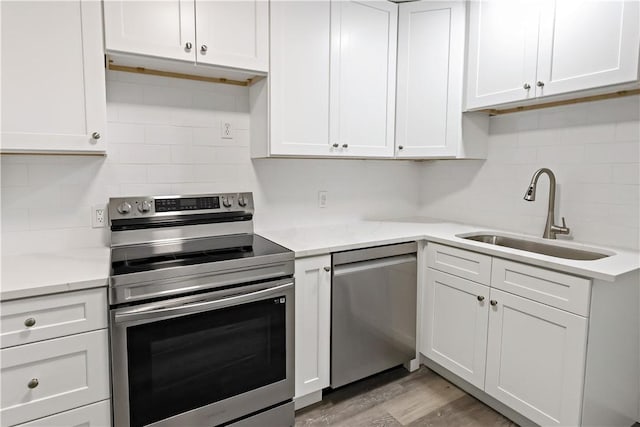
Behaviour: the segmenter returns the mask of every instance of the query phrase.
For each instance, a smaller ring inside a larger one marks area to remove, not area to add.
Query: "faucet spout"
[[[563,217],[563,225],[559,226],[555,224],[555,209],[556,187],[556,179],[554,174],[549,168],[540,168],[533,175],[529,186],[524,196],[524,200],[529,201],[534,201],[535,199],[538,180],[542,174],[546,174],[549,178],[550,183],[549,188],[549,195],[547,216],[545,228],[543,235],[544,238],[555,239],[557,234],[567,234],[571,231],[567,226]]]

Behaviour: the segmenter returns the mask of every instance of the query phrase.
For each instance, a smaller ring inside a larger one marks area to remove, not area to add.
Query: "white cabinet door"
[[[194,13],[194,0],[166,0],[144,1],[116,0],[104,0],[105,42],[106,50],[112,52],[119,52],[144,55],[188,61],[195,61],[195,51],[196,47]]]
[[[535,97],[535,87],[540,7],[539,2],[534,0],[487,0],[470,2],[466,108],[471,109],[515,101],[519,101]]]
[[[447,2],[419,1],[399,4],[398,75],[397,87],[396,152],[397,157],[455,157],[460,143],[461,118],[463,91],[463,72],[465,41],[465,6],[463,1]]]
[[[638,79],[638,64],[640,40],[640,26],[639,3],[635,1],[556,0],[545,3],[541,15],[537,81],[544,85],[536,88],[538,95],[550,95],[634,81]]]
[[[21,423],[73,408],[109,398],[108,334],[106,328],[96,331],[28,344],[0,350],[2,380],[1,385],[0,412],[3,427]]]
[[[33,421],[25,424],[21,424],[17,427],[111,427],[111,409],[110,400],[105,400],[100,402],[92,404]]]
[[[331,5],[329,0],[315,1],[276,1],[271,3],[271,14],[270,31],[271,35],[270,94],[270,155],[312,155],[326,156],[332,153],[329,142],[330,10]]]
[[[331,52],[330,139],[332,144],[338,144],[342,156],[373,157],[393,157],[394,146],[395,90],[398,4],[385,1],[375,1],[336,0],[331,2]]]
[[[492,288],[490,308],[485,391],[492,396],[540,425],[553,425],[574,426],[580,424],[585,365],[588,319]]]
[[[425,316],[423,320],[423,336],[421,353],[480,389],[484,388],[486,355],[489,296],[490,288],[473,282],[432,269],[428,269],[426,286],[423,296],[423,304]]]
[[[99,2],[74,0],[70,1],[1,1],[2,64],[1,75],[2,95],[2,152],[68,152],[79,153],[106,152],[104,133],[106,118],[106,104],[101,10]]]
[[[195,0],[195,12],[197,51],[197,62],[204,64],[209,64],[264,72],[268,72],[269,58],[269,2],[265,0],[221,0],[217,1],[205,0]]]
[[[331,259],[330,255],[296,259],[295,264],[295,386],[295,394],[296,398],[321,390],[329,385],[330,375],[329,367],[330,359],[330,313],[331,291]]]

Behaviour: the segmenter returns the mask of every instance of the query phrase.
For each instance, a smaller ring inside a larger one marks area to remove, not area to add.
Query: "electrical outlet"
[[[107,214],[106,206],[102,205],[97,205],[92,207],[92,228],[101,228],[105,227]]]
[[[233,139],[233,130],[232,123],[228,121],[222,121],[221,124],[221,138],[226,139]]]
[[[319,191],[318,194],[318,207],[321,208],[325,208],[327,207],[327,203],[328,193],[327,191]]]

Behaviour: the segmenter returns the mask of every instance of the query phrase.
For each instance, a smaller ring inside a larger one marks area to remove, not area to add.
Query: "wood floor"
[[[517,426],[514,423],[456,387],[425,367],[410,374],[402,368],[394,369],[325,394],[321,402],[296,412],[296,427],[337,426],[351,427],[446,426],[466,427],[475,426]]]

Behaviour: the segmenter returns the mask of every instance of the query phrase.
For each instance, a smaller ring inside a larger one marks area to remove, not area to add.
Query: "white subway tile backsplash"
[[[193,132],[191,127],[183,126],[151,125],[146,125],[144,133],[144,139],[147,144],[161,144],[184,145],[190,145],[193,141]]]
[[[28,173],[28,168],[26,164],[2,164],[1,170],[0,185],[4,187],[26,186],[29,184]]]
[[[170,147],[165,145],[124,145],[118,149],[119,162],[125,164],[147,164],[170,163]]]
[[[190,165],[149,165],[147,171],[149,183],[176,183],[193,182],[193,167]]]
[[[485,226],[538,235],[542,233],[546,216],[548,181],[546,177],[540,177],[536,202],[523,202],[522,197],[534,171],[541,167],[550,167],[558,179],[556,212],[565,217],[572,232],[569,238],[585,242],[638,249],[640,230],[640,96],[623,98],[492,117],[490,123],[489,154],[487,160],[468,167],[474,162],[440,161],[425,163],[421,172],[422,192],[421,215],[443,217]]]
[[[145,142],[145,127],[141,125],[126,123],[110,122],[107,127],[108,141],[109,144],[141,144]]]

